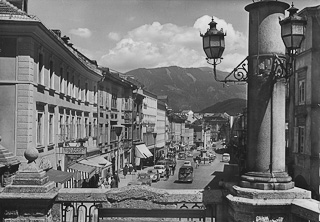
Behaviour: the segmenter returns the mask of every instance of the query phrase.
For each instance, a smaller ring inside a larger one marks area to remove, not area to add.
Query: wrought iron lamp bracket
[[[291,53],[293,54],[289,54],[289,62],[286,58],[282,58],[275,54],[274,56],[273,65],[273,72],[276,79],[280,79],[285,78],[286,80],[290,78],[293,74],[294,73],[292,69],[292,62],[294,58],[295,54]]]
[[[213,62],[210,62],[210,59],[207,58],[207,63],[213,65],[213,71],[214,77],[216,81],[225,83],[232,82],[234,83],[247,82],[248,78],[248,57],[247,57],[238,65],[223,79],[219,79],[217,76],[216,66],[221,63],[222,58],[217,59],[213,59],[212,58]]]

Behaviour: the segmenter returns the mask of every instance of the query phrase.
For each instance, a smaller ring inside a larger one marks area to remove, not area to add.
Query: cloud
[[[79,28],[77,29],[72,29],[69,31],[71,34],[79,36],[83,38],[87,38],[91,37],[92,34],[90,30],[86,28]]]
[[[119,41],[121,38],[119,33],[111,32],[108,34],[109,39],[116,41]]]
[[[100,58],[99,64],[124,72],[141,67],[150,68],[169,66],[194,67],[208,66],[205,59],[205,55],[202,48],[202,40],[200,36],[200,30],[203,34],[208,27],[208,23],[212,20],[210,16],[203,16],[195,21],[194,26],[178,26],[172,23],[162,24],[155,22],[141,26],[128,32],[126,36],[118,41],[115,47]],[[218,69],[226,71],[231,70],[239,64],[235,63],[242,61],[245,57],[246,52],[247,39],[245,35],[235,30],[232,25],[221,19],[215,18],[215,21],[219,23],[218,28],[222,27],[227,31],[226,42],[226,47],[223,62],[219,65]],[[109,38],[111,37],[109,33]]]

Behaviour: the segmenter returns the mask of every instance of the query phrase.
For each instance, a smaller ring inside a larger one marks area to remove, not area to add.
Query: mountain
[[[239,113],[242,113],[244,107],[245,108],[247,105],[247,100],[236,98],[232,99],[230,99],[220,102],[217,103],[200,111],[200,113],[227,113],[230,115],[235,115]]]
[[[133,70],[125,73],[125,75],[133,78],[143,84],[145,89],[159,96],[162,95],[167,95],[169,100],[168,105],[175,111],[190,110],[197,112],[219,102],[233,98],[237,98],[246,99],[246,85],[240,85],[236,84],[228,85],[215,81],[212,73],[212,69],[206,67],[202,68],[183,68],[175,66],[167,67],[149,69],[143,68]],[[218,78],[222,78],[228,74],[228,73],[217,71]]]

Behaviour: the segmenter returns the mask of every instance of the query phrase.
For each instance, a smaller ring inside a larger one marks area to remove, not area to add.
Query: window
[[[111,107],[111,108],[116,109],[117,109],[117,95],[116,94],[112,94]]]
[[[74,116],[71,117],[70,128],[70,138],[71,140],[75,139],[75,131],[76,133],[75,129]]]
[[[74,82],[75,80],[74,74],[71,79],[71,83],[69,84],[71,84],[70,88],[71,86],[71,96],[75,98]]]
[[[81,90],[81,81],[79,78],[78,83],[78,99],[81,100],[82,99]]]
[[[85,137],[88,137],[89,135],[89,129],[88,118],[85,118]]]
[[[66,116],[65,126],[66,140],[69,141],[70,139],[70,125],[68,124],[70,124],[69,120],[69,116]]]
[[[65,127],[63,115],[60,115],[59,122],[59,138],[60,138],[59,142],[61,142],[65,141]]]
[[[93,135],[91,136],[96,137],[97,135],[97,121],[96,117],[93,121],[93,127],[94,127],[93,131]]]
[[[37,146],[43,146],[43,136],[44,138],[43,129],[43,115],[45,115],[41,112],[38,112],[37,117]]]
[[[129,128],[127,127],[125,127],[124,138],[127,139],[129,138]]]
[[[94,103],[97,104],[97,89],[95,85],[94,88]]]
[[[52,89],[54,89],[54,72],[53,68],[54,69],[53,65],[53,61],[50,61],[49,68],[50,68],[49,73],[50,77],[49,75],[49,87]]]
[[[88,83],[85,83],[85,101],[88,102],[89,101],[88,88]]]
[[[298,129],[298,151],[299,153],[303,153],[304,151],[305,135],[305,127],[301,126],[299,126]]]
[[[70,84],[71,86],[69,76],[69,72],[67,72],[66,79],[67,87],[66,85],[67,88],[66,89],[67,95],[71,96],[69,95],[71,95],[70,88]]]
[[[49,116],[49,144],[53,144],[54,142],[54,114],[50,113]]]
[[[103,136],[103,124],[99,124],[99,143],[100,143],[104,142],[102,141],[103,139],[102,140]]]
[[[107,144],[108,140],[108,124],[105,124],[105,141]]]
[[[299,80],[298,85],[299,94],[298,97],[298,104],[301,105],[305,104],[305,90],[306,92],[305,85],[305,79],[301,80]]]
[[[44,69],[43,56],[40,52],[39,54],[39,58],[38,71],[38,83],[44,85],[43,71]]]
[[[79,116],[77,119],[77,138],[81,138],[81,119]]]
[[[64,78],[63,73],[64,72],[63,68],[60,68],[60,93],[64,93],[64,83],[63,76]]]

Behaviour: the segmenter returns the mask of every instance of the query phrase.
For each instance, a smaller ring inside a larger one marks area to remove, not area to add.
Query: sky
[[[69,36],[72,45],[89,58],[97,61],[99,65],[122,73],[139,68],[151,68],[171,66],[190,67],[200,67],[209,66],[206,62],[202,46],[202,39],[199,33],[205,33],[212,18],[218,23],[217,28],[222,29],[227,33],[225,39],[226,45],[222,62],[217,69],[224,71],[230,71],[240,63],[247,56],[248,46],[248,13],[243,7],[257,0],[29,0],[28,14],[37,16],[48,29],[60,29],[63,35]],[[301,9],[307,7],[320,5],[320,0],[295,0],[294,7]],[[290,4],[293,2],[282,0]]]

